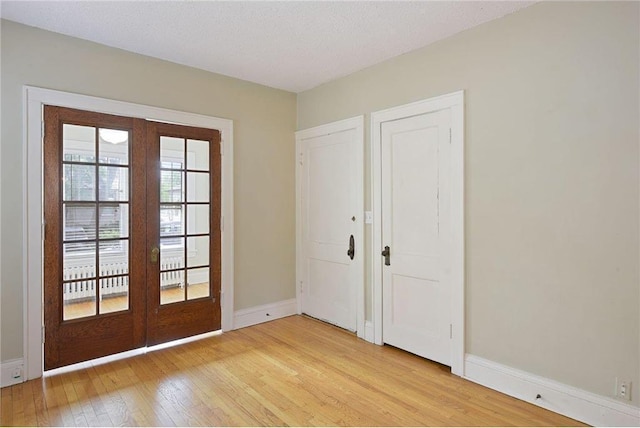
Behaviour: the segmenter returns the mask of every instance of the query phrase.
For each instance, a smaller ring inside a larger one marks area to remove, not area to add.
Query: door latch
[[[384,258],[384,263],[386,266],[390,266],[390,248],[389,246],[385,246],[384,249],[381,254]]]
[[[349,241],[349,250],[348,248],[347,254],[350,258],[352,260],[354,259],[355,253],[355,242],[354,237],[355,236],[351,235]]]
[[[151,263],[155,263],[154,264],[158,262],[158,256],[160,251],[158,247],[155,247],[151,249],[150,258]]]

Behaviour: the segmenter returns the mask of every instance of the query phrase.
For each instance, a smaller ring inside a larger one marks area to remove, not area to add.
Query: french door
[[[146,222],[150,263],[147,268],[147,344],[154,344],[215,330],[221,328],[220,290],[221,276],[221,247],[220,208],[221,204],[220,159],[220,136],[219,131],[159,123],[149,122],[147,129],[147,162],[153,162],[147,169],[147,213],[151,213]]]
[[[49,106],[45,106],[44,169],[44,270],[45,370],[140,347],[214,330],[220,329],[220,136],[219,131],[158,123],[137,119]]]

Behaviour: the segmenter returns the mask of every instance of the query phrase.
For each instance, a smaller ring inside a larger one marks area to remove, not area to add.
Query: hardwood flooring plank
[[[2,426],[9,426],[14,425],[13,404],[13,387],[7,387],[0,390],[0,401],[1,399],[0,412],[1,422]]]
[[[49,422],[50,425],[61,426],[68,426],[70,418],[65,413],[65,409],[63,405],[59,405],[58,401],[60,394],[58,388],[55,386],[58,384],[56,375],[48,378],[44,378],[42,383],[44,384],[43,393],[43,402],[48,412]]]
[[[101,424],[105,424],[105,426],[117,426],[116,413],[112,411],[107,394],[106,389],[98,373],[94,367],[88,367],[85,369],[86,379],[84,386],[91,398],[90,402],[94,412]]]
[[[27,426],[24,422],[25,417],[24,413],[26,409],[25,403],[24,392],[24,384],[18,384],[14,387],[10,388],[11,394],[10,400],[11,404],[10,412],[13,419],[12,424],[18,426]]]
[[[181,352],[176,354],[174,360],[177,364],[181,372],[188,376],[188,380],[184,379],[180,382],[193,396],[195,406],[198,410],[207,409],[213,410],[214,414],[210,415],[218,425],[243,425],[255,423],[255,419],[249,416],[237,418],[238,415],[234,415],[235,400],[218,387],[214,389],[208,381],[202,382],[203,379],[208,379],[205,366],[211,363],[199,353],[200,347],[194,343],[190,352]]]
[[[31,386],[34,382],[26,382],[6,389],[12,391],[13,406],[12,411],[14,420],[12,425],[19,426],[33,426],[37,425],[37,419],[33,394]],[[1,425],[5,425],[4,421],[2,421]]]
[[[214,425],[229,426],[243,426],[258,425],[257,419],[248,414],[242,409],[238,409],[235,401],[225,390],[224,386],[212,381],[209,370],[215,370],[215,363],[209,363],[212,367],[208,367],[203,364],[192,367],[189,370],[193,386],[197,389],[204,402],[210,403],[208,409],[213,411]]]
[[[25,382],[31,385],[34,409],[36,418],[36,422],[33,426],[51,426],[51,424],[47,424],[48,419],[48,412],[44,403],[43,390],[43,379],[35,379]]]
[[[312,347],[304,345],[297,348],[297,354],[309,350],[305,353],[307,360],[300,365],[317,368],[322,368],[321,372],[333,376],[326,383],[337,385],[344,383],[347,379],[351,381],[346,390],[355,389],[355,397],[346,397],[353,403],[357,402],[357,397],[364,397],[369,392],[373,391],[385,396],[387,406],[393,401],[400,401],[403,405],[409,400],[417,400],[407,390],[407,385],[399,385],[395,395],[389,395],[375,386],[380,376],[385,376],[378,368],[374,369],[377,379],[370,378],[371,383],[359,380],[368,375],[356,367],[342,367],[346,355],[334,356],[331,343],[326,342],[321,344],[322,350],[322,355],[317,357]],[[434,425],[442,425],[446,423],[448,415],[438,416],[441,408],[426,401],[422,405],[430,406],[428,415],[421,420],[414,418],[403,422],[411,425],[427,423]],[[374,403],[380,400],[374,400],[369,408],[364,408],[365,413],[375,412],[381,408]],[[402,417],[396,416],[403,413],[395,412],[393,424],[397,424]],[[403,409],[415,412],[415,407]],[[399,400],[398,395],[399,393],[406,400]],[[382,421],[383,425],[389,424]],[[331,374],[335,372],[335,377]]]
[[[193,412],[190,410],[202,404],[185,385],[183,381],[186,377],[175,363],[173,357],[175,350],[170,348],[153,353],[151,357],[163,373],[167,374],[167,376],[157,389],[164,398],[164,403],[179,412],[184,422],[177,424],[182,425],[206,425],[206,420],[202,420],[201,412]]]
[[[24,389],[25,407],[24,412],[25,420],[24,426],[37,426],[38,420],[36,409],[34,389],[38,387],[37,383],[36,385],[37,380],[34,380],[23,383]]]
[[[88,426],[109,426],[113,424],[108,416],[100,399],[97,394],[86,369],[82,369],[72,373],[72,382],[75,393],[79,400],[82,411]],[[98,414],[96,411],[98,408]]]
[[[74,426],[88,426],[89,424],[85,416],[81,401],[78,396],[75,388],[70,376],[70,379],[62,384],[65,392],[71,413],[73,416]]]
[[[343,330],[303,316],[293,316],[177,346],[162,349],[99,365],[88,362],[76,370],[60,374],[46,374],[44,378],[2,389],[1,425],[8,426],[288,426],[584,426],[581,423],[452,375],[449,368],[392,347],[372,345]]]
[[[153,420],[153,426],[176,426],[177,424],[171,417],[168,412],[164,407],[165,402],[163,396],[156,394],[158,386],[164,379],[154,369],[155,365],[150,364],[144,356],[137,356],[127,361],[135,372],[139,382],[135,389],[142,402],[146,403],[148,411],[148,418]]]

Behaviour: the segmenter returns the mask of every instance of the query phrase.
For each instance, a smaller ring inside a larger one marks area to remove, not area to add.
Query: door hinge
[[[220,231],[223,232],[224,232],[224,216],[221,215],[220,220]]]
[[[45,132],[45,122],[43,121],[41,121],[41,135],[44,142]]]
[[[220,155],[223,156],[224,156],[224,147],[222,139],[220,142]]]
[[[300,293],[302,294],[304,289],[303,288],[303,281],[299,281],[300,285],[299,284]]]
[[[42,241],[45,241],[46,239],[46,223],[42,223],[41,228],[41,237]]]
[[[45,326],[42,326],[41,329],[41,341],[44,345],[45,341]]]
[[[450,324],[450,339],[452,339],[452,324]]]
[[[449,142],[451,145],[452,141],[452,128],[449,128]]]
[[[301,151],[299,154],[299,163],[301,166],[304,165],[304,155]]]

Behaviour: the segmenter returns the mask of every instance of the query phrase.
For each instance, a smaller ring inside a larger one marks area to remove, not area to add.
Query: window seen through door
[[[209,142],[168,136],[160,136],[160,218],[161,288],[160,303],[167,304],[210,296],[209,276],[210,220],[209,215],[210,209]]]
[[[96,315],[129,310],[129,132],[125,130],[106,129],[72,124],[63,124],[63,175],[62,191],[63,199],[63,319],[67,320]]]

